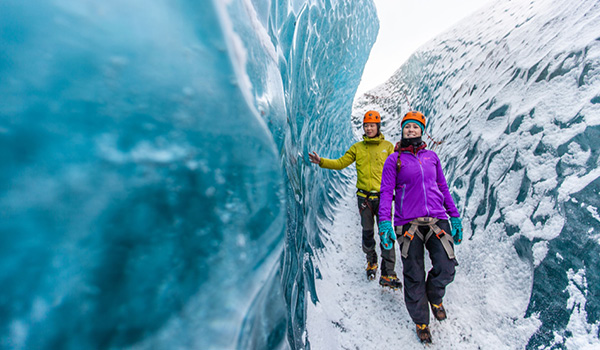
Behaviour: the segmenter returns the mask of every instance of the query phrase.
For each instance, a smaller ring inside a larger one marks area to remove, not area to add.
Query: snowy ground
[[[365,277],[366,260],[361,248],[361,228],[354,191],[349,189],[338,207],[333,226],[327,229],[331,234],[326,237],[325,249],[318,253],[318,267],[323,278],[316,281],[317,292],[320,302],[315,305],[309,304],[307,328],[312,349],[360,349],[391,348],[395,346],[399,348],[410,348],[421,345],[416,336],[414,326],[406,310],[403,299],[403,291],[379,287],[378,283],[379,273],[376,280],[368,282]],[[449,318],[442,323],[433,320],[430,326],[434,343],[432,348],[450,348],[442,342],[443,333],[452,331],[455,320],[451,317],[451,302],[448,306]],[[396,273],[401,277],[401,262],[397,261]]]
[[[350,350],[363,349],[408,349],[424,347],[416,337],[415,328],[404,305],[403,291],[395,291],[380,287],[378,283],[379,273],[375,281],[368,282],[365,277],[366,262],[361,247],[361,231],[354,189],[348,188],[336,209],[332,224],[326,228],[328,233],[323,238],[326,248],[316,253],[316,265],[322,277],[316,280],[316,288],[319,301],[316,305],[308,303],[307,333],[312,350],[344,349]],[[455,282],[448,287],[445,302],[449,318],[441,323],[431,317],[430,326],[433,342],[427,349],[524,349],[531,332],[536,329],[530,325],[523,328],[522,321],[513,319],[507,323],[501,312],[489,314],[481,310],[488,302],[482,302],[478,295],[482,287],[465,276],[469,272],[461,272],[462,263],[458,268]],[[401,262],[398,255],[396,271],[401,277]]]

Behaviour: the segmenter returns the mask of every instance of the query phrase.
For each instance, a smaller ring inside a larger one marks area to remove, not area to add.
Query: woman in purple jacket
[[[397,151],[388,157],[384,165],[382,177],[379,213],[380,219],[379,227],[382,243],[386,249],[392,249],[397,231],[400,237],[400,245],[403,267],[405,304],[412,319],[416,323],[417,334],[422,343],[431,343],[431,335],[428,327],[430,306],[435,318],[440,321],[446,319],[446,311],[442,303],[446,286],[453,281],[457,263],[454,253],[454,244],[459,244],[462,239],[462,227],[459,213],[449,191],[439,158],[435,152],[426,149],[426,145],[421,139],[426,123],[425,117],[422,113],[413,111],[406,114],[402,121],[402,141],[396,146]],[[426,275],[424,261],[424,247],[429,251],[432,267]],[[391,222],[392,201],[394,201],[394,229]],[[449,215],[452,226],[452,231],[448,219]]]

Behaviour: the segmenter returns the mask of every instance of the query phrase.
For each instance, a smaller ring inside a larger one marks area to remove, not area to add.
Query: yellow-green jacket
[[[356,188],[369,192],[379,192],[383,168],[386,158],[393,153],[394,147],[392,143],[385,140],[383,134],[373,138],[369,138],[363,135],[363,141],[357,142],[350,147],[343,156],[337,159],[333,159],[321,158],[319,165],[322,168],[341,170],[356,161],[357,177]]]

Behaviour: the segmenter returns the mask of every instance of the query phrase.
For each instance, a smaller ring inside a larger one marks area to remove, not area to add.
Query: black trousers
[[[404,289],[405,303],[408,311],[413,321],[418,324],[429,324],[429,303],[437,304],[441,303],[445,294],[446,286],[454,280],[455,272],[456,260],[449,258],[440,240],[434,235],[424,245],[422,240],[416,234],[410,244],[407,258],[402,258],[404,281]],[[427,274],[425,274],[424,253],[424,247],[428,250],[432,265],[432,267]],[[439,220],[436,224],[447,233],[451,232],[449,224],[447,220]],[[399,238],[408,230],[411,224],[407,224],[402,227],[402,232],[396,232]],[[425,237],[429,230],[429,226],[419,226],[419,230]]]
[[[360,212],[362,231],[362,248],[367,257],[367,261],[371,263],[376,263],[377,261],[376,243],[374,237],[374,230],[375,220],[379,221],[379,217],[378,213],[379,207],[379,197],[374,197],[366,198],[361,196],[357,196],[359,212]],[[396,259],[395,252],[395,242],[391,250],[385,250],[380,243],[381,257],[381,276],[391,275],[395,275],[395,263]]]

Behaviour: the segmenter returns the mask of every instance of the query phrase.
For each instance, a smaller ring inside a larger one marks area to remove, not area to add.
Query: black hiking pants
[[[456,260],[449,258],[440,240],[433,234],[425,244],[416,234],[410,244],[407,258],[402,258],[403,267],[405,304],[412,319],[416,324],[429,324],[429,303],[437,304],[441,303],[445,294],[446,286],[454,280],[455,272]],[[432,265],[432,267],[425,276],[424,247],[428,250]],[[451,232],[449,224],[447,220],[440,220],[436,223],[440,228],[449,234]],[[411,224],[407,224],[402,227],[402,232],[396,232],[399,238],[410,228]],[[419,226],[419,230],[425,237],[429,230],[429,226]]]
[[[366,198],[361,196],[357,196],[359,210],[361,219],[362,233],[362,248],[366,256],[368,262],[373,263],[377,262],[376,242],[374,238],[374,230],[375,220],[379,221],[379,217],[378,213],[379,207],[379,197],[374,197]],[[395,254],[395,241],[393,248],[386,251],[380,243],[381,257],[381,275],[384,276],[393,274],[395,276],[395,263],[396,259]]]

